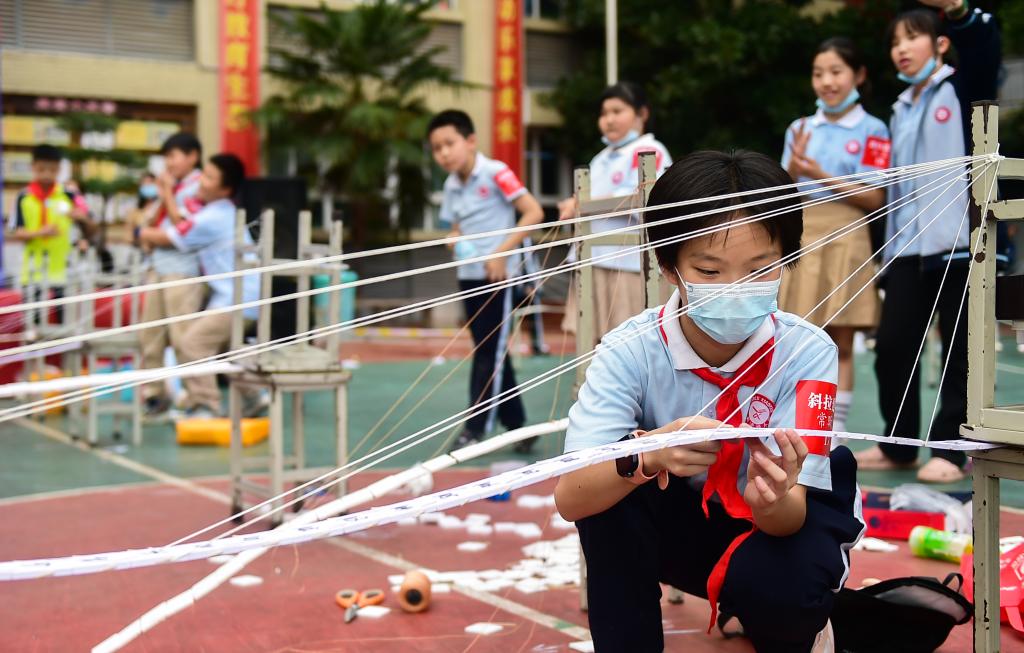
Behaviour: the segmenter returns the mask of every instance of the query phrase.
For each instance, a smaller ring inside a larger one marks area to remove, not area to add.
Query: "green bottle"
[[[924,526],[916,526],[911,531],[908,542],[911,552],[916,556],[924,558],[932,558],[959,563],[963,555],[973,552],[972,536],[968,534],[960,534],[939,530]]]

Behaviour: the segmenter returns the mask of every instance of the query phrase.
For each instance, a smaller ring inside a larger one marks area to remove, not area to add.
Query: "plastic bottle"
[[[973,553],[973,543],[971,535],[939,530],[924,526],[917,526],[911,530],[908,542],[911,552],[918,557],[939,559],[955,563],[959,563],[963,555]]]

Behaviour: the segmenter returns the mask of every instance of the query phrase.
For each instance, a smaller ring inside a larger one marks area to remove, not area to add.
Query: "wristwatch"
[[[668,486],[668,471],[662,470],[651,476],[647,476],[643,470],[643,452],[638,453],[616,459],[616,471],[622,477],[637,485],[642,485],[653,479],[657,478],[659,488],[663,490]],[[627,441],[645,434],[644,430],[637,429],[623,437],[619,441]]]

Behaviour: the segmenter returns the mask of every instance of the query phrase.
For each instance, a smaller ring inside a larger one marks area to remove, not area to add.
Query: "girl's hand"
[[[488,281],[493,282],[503,281],[507,276],[507,269],[506,258],[502,257],[485,261],[485,271]]]
[[[805,129],[806,119],[802,119],[796,128],[790,128],[793,135],[793,139],[790,146],[792,157],[801,159],[805,158],[807,146],[811,137],[812,132]]]
[[[751,509],[762,511],[769,510],[789,493],[796,484],[801,469],[808,452],[806,445],[793,429],[775,430],[774,436],[781,452],[781,456],[775,456],[764,443],[756,439],[747,440],[750,454],[747,472],[747,483],[744,493],[744,499]]]
[[[558,202],[557,206],[559,213],[559,220],[566,220],[574,218],[576,213],[576,206],[577,206],[575,197],[572,197],[565,199]]]
[[[663,470],[667,470],[670,474],[680,477],[695,476],[705,472],[717,459],[717,455],[721,448],[721,441],[710,440],[705,442],[671,447],[644,453],[643,459],[644,465],[643,473],[648,476],[652,476]],[[722,428],[733,428],[720,421],[700,416],[679,418],[657,429],[647,432],[646,436],[683,430]]]
[[[825,173],[818,162],[811,158],[803,156],[799,156],[794,152],[791,162],[792,168],[797,172],[800,177],[806,177],[812,179],[823,179],[829,176]]]

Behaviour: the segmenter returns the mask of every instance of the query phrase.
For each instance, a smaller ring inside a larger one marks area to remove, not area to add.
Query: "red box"
[[[934,513],[900,510],[896,511],[885,508],[875,508],[863,507],[863,516],[867,526],[866,536],[888,539],[894,539],[907,540],[913,528],[920,525],[931,527],[940,530],[945,530],[945,515],[941,513]]]

